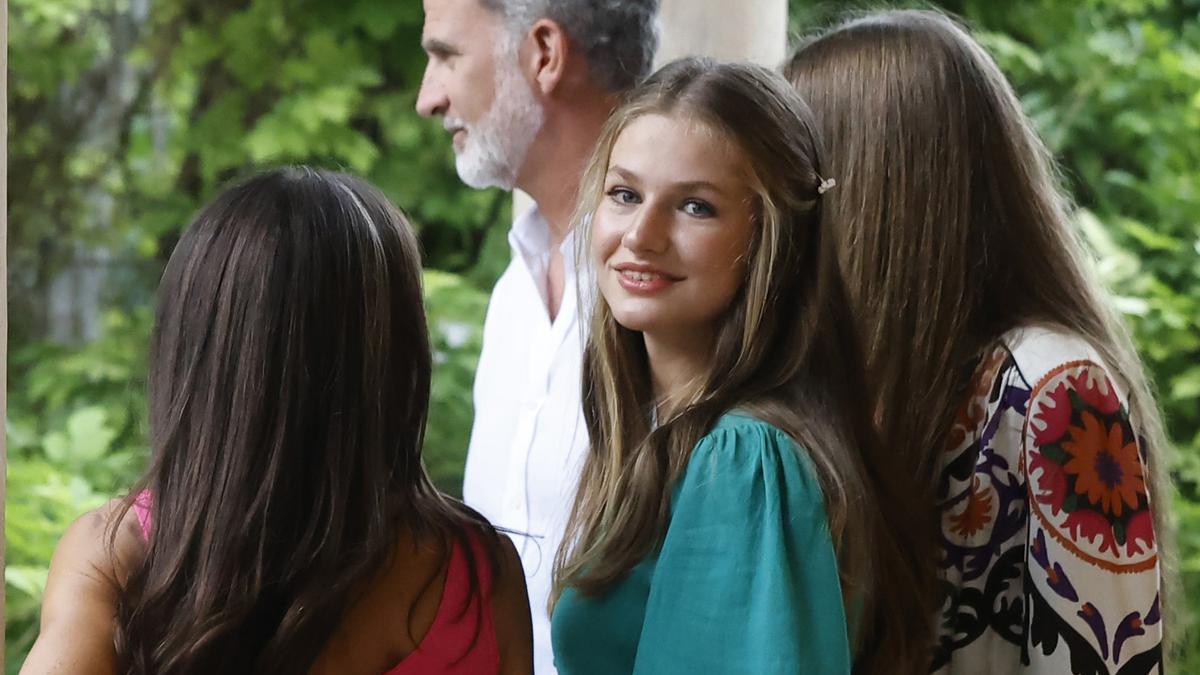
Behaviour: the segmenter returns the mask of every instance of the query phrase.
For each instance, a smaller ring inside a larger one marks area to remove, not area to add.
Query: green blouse
[[[569,588],[560,597],[552,618],[552,642],[559,675],[590,675],[698,673],[849,673],[851,662],[847,626],[836,559],[820,488],[806,454],[781,430],[744,414],[729,413],[698,443],[683,476],[673,491],[670,521],[660,548],[599,596],[586,597]]]

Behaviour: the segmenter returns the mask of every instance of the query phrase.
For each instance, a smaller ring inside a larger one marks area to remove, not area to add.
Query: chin
[[[612,307],[613,317],[619,325],[631,331],[640,332],[652,331],[662,326],[662,317],[660,313],[654,312],[649,312],[644,309],[621,311]]]
[[[471,157],[460,153],[456,159],[456,169],[460,179],[464,184],[476,189],[498,188],[505,191],[511,191],[515,183],[515,178],[510,171],[502,167],[485,166],[480,164]]]

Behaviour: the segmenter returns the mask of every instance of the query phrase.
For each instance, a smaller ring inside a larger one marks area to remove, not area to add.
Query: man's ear
[[[571,46],[565,31],[557,22],[543,18],[534,23],[526,34],[526,45],[528,52],[522,59],[531,78],[531,87],[543,96],[550,96],[561,84],[565,75]]]

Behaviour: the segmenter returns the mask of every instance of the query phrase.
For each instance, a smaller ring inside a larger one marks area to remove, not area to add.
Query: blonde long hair
[[[844,186],[822,203],[828,217],[837,223],[839,256],[875,395],[872,406],[881,436],[902,456],[931,504],[938,460],[970,376],[969,365],[1013,328],[1034,324],[1057,326],[1083,336],[1098,352],[1128,393],[1131,418],[1148,458],[1148,482],[1164,575],[1163,601],[1170,596],[1173,543],[1167,514],[1169,499],[1164,467],[1168,446],[1158,409],[1129,333],[1092,274],[1087,251],[1069,226],[1070,203],[1062,191],[1053,159],[1033,129],[1009,83],[988,53],[955,21],[934,11],[894,10],[855,18],[802,44],[784,67],[785,75],[809,102],[830,149],[829,172]]]
[[[808,107],[779,75],[755,66],[686,58],[665,67],[632,92],[607,123],[582,182],[576,222],[586,242],[588,218],[600,201],[612,149],[623,129],[640,116],[658,114],[699,123],[740,150],[753,172],[757,226],[748,250],[745,283],[718,322],[711,369],[693,395],[653,423],[654,401],[642,335],[619,325],[602,296],[596,299],[583,370],[583,408],[591,443],[562,549],[556,559],[553,603],[567,585],[588,596],[600,593],[653,551],[662,539],[669,516],[670,489],[686,466],[694,446],[722,414],[734,408],[745,409],[789,434],[811,458],[823,492],[849,615],[860,619],[864,632],[888,635],[870,648],[899,662],[909,658],[912,617],[933,616],[927,582],[913,575],[925,568],[902,556],[916,548],[903,524],[913,517],[905,492],[871,431],[862,376],[831,237],[820,216],[821,151]],[[878,589],[892,585],[887,603],[874,602]]]

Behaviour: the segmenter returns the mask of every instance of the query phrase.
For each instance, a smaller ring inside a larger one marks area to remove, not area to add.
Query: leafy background
[[[419,231],[426,257],[427,302],[437,355],[426,463],[441,487],[457,493],[471,415],[470,389],[488,290],[508,259],[505,233],[511,210],[506,194],[466,189],[458,182],[444,131],[412,112],[424,62],[419,46],[421,11],[419,0],[9,0],[9,322],[7,551],[7,672],[15,674],[34,637],[48,560],[63,529],[79,513],[122,491],[142,468],[146,457],[145,354],[156,282],[183,224],[219,187],[257,167],[285,162],[314,163],[364,174],[407,211]],[[970,20],[1015,85],[1030,115],[1057,155],[1078,204],[1076,223],[1096,251],[1100,271],[1126,314],[1157,386],[1176,448],[1171,458],[1186,596],[1178,672],[1200,672],[1200,637],[1194,629],[1200,602],[1200,0],[964,1],[937,4]],[[792,28],[801,34],[849,3],[790,1]]]

